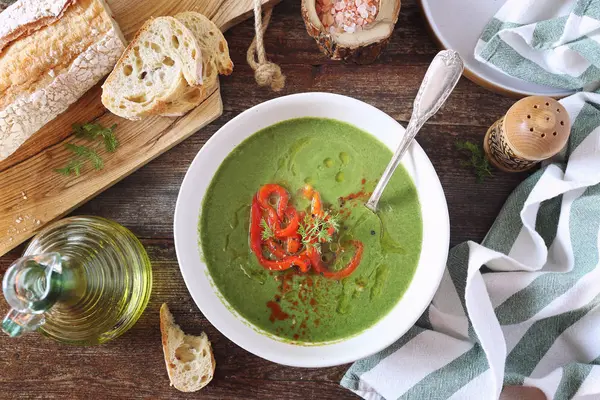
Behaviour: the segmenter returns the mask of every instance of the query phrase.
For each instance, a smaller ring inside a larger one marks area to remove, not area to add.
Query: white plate
[[[240,143],[258,130],[287,119],[310,116],[334,118],[354,125],[372,134],[391,149],[396,148],[405,129],[385,113],[365,103],[345,96],[323,93],[306,93],[277,98],[258,105],[242,113],[223,126],[204,146],[194,159],[183,181],[177,201],[174,220],[175,245],[181,271],[189,291],[201,311],[221,333],[246,350],[270,361],[292,366],[309,367],[324,367],[351,362],[379,351],[393,343],[411,327],[429,304],[439,284],[445,267],[449,243],[449,219],[444,193],[433,167],[421,147],[415,141],[402,162],[415,182],[422,208],[423,222],[423,245],[416,273],[407,291],[395,307],[374,326],[351,338],[329,343],[309,346],[297,345],[280,340],[252,325],[228,306],[213,282],[201,257],[198,245],[199,238],[197,226],[203,197],[217,169],[228,154]]]
[[[478,40],[487,24],[502,6],[505,0],[420,0],[423,12],[437,41],[446,49],[452,49],[458,51],[465,63],[465,75],[477,84],[504,95],[520,96],[538,95],[556,97],[563,97],[575,92],[530,83],[504,74],[475,60],[474,55],[474,50]]]

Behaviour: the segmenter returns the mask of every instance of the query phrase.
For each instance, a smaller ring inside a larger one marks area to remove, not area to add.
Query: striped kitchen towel
[[[503,385],[536,386],[550,399],[600,399],[600,93],[579,93],[561,101],[569,113],[573,126],[568,146],[553,162],[533,174],[512,193],[482,244],[468,242],[451,249],[445,274],[431,305],[412,329],[386,350],[355,363],[342,379],[341,384],[366,399],[424,399],[486,400],[498,398]]]
[[[508,0],[486,27],[475,49],[475,58],[479,61],[491,66],[506,74],[533,83],[564,89],[593,91],[597,89],[600,78],[600,0]]]

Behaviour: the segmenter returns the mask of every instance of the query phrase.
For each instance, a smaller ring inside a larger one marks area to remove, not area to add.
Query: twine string
[[[272,16],[272,8],[266,11],[263,18],[261,7],[261,0],[254,0],[255,36],[247,52],[247,61],[250,66],[255,72],[255,80],[259,86],[270,86],[273,91],[280,91],[285,85],[285,76],[278,65],[267,60],[264,46],[263,37]]]

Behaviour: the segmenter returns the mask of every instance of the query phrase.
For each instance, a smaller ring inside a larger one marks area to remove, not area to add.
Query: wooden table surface
[[[174,247],[172,221],[177,194],[187,168],[203,144],[226,122],[246,109],[276,96],[309,91],[333,92],[358,98],[377,107],[404,124],[409,119],[413,100],[428,65],[438,49],[426,30],[426,25],[416,0],[404,0],[392,40],[378,62],[369,66],[347,65],[329,60],[320,54],[315,43],[305,32],[298,0],[288,0],[277,6],[265,39],[267,52],[272,60],[280,64],[287,77],[287,86],[282,92],[275,94],[255,84],[252,72],[245,61],[246,50],[253,36],[253,23],[247,21],[233,28],[226,34],[235,68],[233,75],[221,79],[224,108],[223,116],[179,145],[78,209],[73,214],[97,215],[117,221],[132,230],[146,247],[153,264],[154,286],[149,306],[137,324],[121,338],[105,345],[85,348],[62,345],[33,333],[17,340],[0,335],[0,398],[76,398],[99,399],[117,398],[296,399],[349,399],[357,397],[337,384],[348,366],[319,369],[305,369],[284,367],[261,359],[243,350],[220,334],[204,317],[193,302],[180,275]],[[449,205],[452,245],[468,240],[480,241],[488,230],[506,198],[526,175],[499,173],[484,183],[477,183],[471,170],[461,166],[453,146],[458,138],[480,143],[488,127],[512,105],[513,100],[490,92],[462,78],[446,105],[422,130],[418,140],[429,156],[441,180]],[[208,387],[194,394],[182,394],[169,386],[160,343],[159,306],[166,301],[180,324],[187,333],[197,334],[205,330],[213,344],[217,365],[215,378]],[[21,246],[0,259],[0,275],[24,251]],[[4,315],[8,305],[1,299],[0,310]]]

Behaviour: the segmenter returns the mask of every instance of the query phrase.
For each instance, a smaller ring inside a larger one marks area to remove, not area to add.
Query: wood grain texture
[[[328,91],[352,96],[376,106],[404,124],[410,116],[413,99],[429,63],[437,51],[436,45],[429,37],[415,0],[405,0],[390,43],[378,62],[370,66],[345,65],[329,60],[319,52],[313,39],[306,34],[298,1],[286,1],[277,6],[265,38],[266,49],[270,59],[280,64],[287,77],[287,87],[278,95],[255,85],[251,69],[245,63],[245,54],[253,35],[253,23],[248,21],[234,27],[226,35],[236,68],[232,76],[221,79],[221,91],[224,107],[222,116],[174,148],[77,209],[74,214],[92,214],[112,219],[131,229],[143,242],[153,263],[154,285],[149,307],[132,330],[113,342],[99,347],[85,348],[65,346],[33,334],[14,341],[0,335],[0,399],[22,398],[123,399],[315,399],[357,399],[355,395],[337,384],[348,366],[319,369],[305,369],[282,367],[256,357],[235,345],[215,330],[199,311],[187,291],[179,270],[173,245],[172,219],[178,190],[188,166],[200,148],[224,123],[251,106],[280,95],[309,91]],[[454,146],[456,139],[481,142],[488,127],[508,110],[514,101],[489,92],[462,78],[444,109],[424,126],[418,140],[429,156],[440,177],[449,205],[452,245],[468,240],[480,241],[491,225],[508,195],[527,175],[495,172],[495,177],[479,185],[470,169],[460,166]],[[213,343],[217,362],[216,376],[209,386],[196,394],[183,394],[169,387],[159,339],[158,313],[161,302],[168,303],[178,323],[189,333],[197,334],[204,330]],[[0,275],[22,253],[23,245],[0,258]],[[0,313],[8,306],[0,299]]]
[[[100,98],[101,90],[99,83],[61,115],[38,132],[15,154],[0,163],[0,256],[31,236],[49,222],[57,219],[172,147],[221,115],[222,105],[219,90],[214,91],[199,107],[186,115],[177,119],[160,117],[147,118],[140,122],[133,122],[118,117],[110,113],[102,106]],[[130,39],[144,22],[152,16],[173,15],[180,11],[193,10],[198,11],[212,18],[222,30],[250,14],[254,0],[185,0],[181,1],[143,0],[113,0],[108,2],[126,37]],[[67,164],[72,154],[63,146],[66,142],[79,144],[83,141],[73,139],[71,127],[73,123],[84,123],[95,120],[105,126],[116,124],[120,147],[118,151],[111,154],[100,151],[106,165],[104,171],[95,171],[88,166],[79,177],[63,176],[54,171]],[[279,0],[261,0],[267,5],[274,5]]]
[[[508,111],[505,117],[504,129],[506,138],[515,154],[522,159],[531,160],[542,160],[552,157],[564,148],[570,135],[571,127],[569,116],[564,106],[555,99],[543,96],[531,96],[522,99],[515,103]]]

